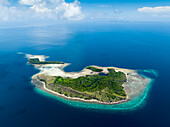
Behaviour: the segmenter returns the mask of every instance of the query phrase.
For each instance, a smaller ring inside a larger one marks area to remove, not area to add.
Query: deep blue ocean
[[[8,27],[0,28],[0,127],[81,127],[153,127],[170,127],[170,46],[170,23],[147,23],[109,22],[83,22],[81,23],[67,23],[52,25],[37,26],[17,27]],[[27,64],[27,59],[22,55],[16,53],[21,52],[38,55],[46,55],[51,57],[47,60],[54,60],[72,63],[71,65],[65,68],[65,71],[79,71],[88,65],[111,66],[132,69],[138,69],[145,70],[152,69],[158,72],[158,77],[155,77],[155,81],[152,85],[148,93],[145,103],[135,110],[125,111],[112,111],[98,110],[91,108],[87,108],[75,107],[53,98],[44,95],[36,91],[34,86],[30,82],[31,76],[39,72],[32,66]]]

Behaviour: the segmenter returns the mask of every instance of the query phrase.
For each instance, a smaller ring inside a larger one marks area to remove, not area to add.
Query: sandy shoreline
[[[89,100],[81,99],[83,98],[68,97],[63,94],[60,94],[47,88],[44,82],[38,80],[37,76],[41,74],[43,74],[51,76],[59,76],[64,77],[77,78],[81,76],[91,75],[98,74],[98,72],[92,72],[91,70],[84,68],[82,71],[78,72],[64,72],[63,68],[71,64],[68,63],[63,63],[65,64],[55,64],[35,65],[33,66],[41,71],[39,73],[32,76],[32,80],[31,82],[37,87],[51,94],[65,98],[70,100],[74,100],[79,101],[91,103],[96,103],[109,105],[113,104],[117,104],[121,103],[126,102],[142,93],[145,89],[150,81],[150,79],[143,77],[138,74],[136,70],[125,69],[121,68],[113,67],[102,67],[91,65],[94,67],[96,67],[100,69],[103,69],[103,73],[108,73],[108,68],[112,68],[116,70],[114,71],[120,71],[126,74],[127,82],[123,83],[123,86],[127,96],[125,100],[121,100],[121,101],[106,103],[108,102],[103,102],[93,99]],[[46,56],[40,55],[34,55],[26,54],[25,57],[29,59],[33,58],[37,58],[42,61],[46,61],[44,60],[49,57]]]
[[[35,74],[37,75],[32,76],[32,81],[31,81],[34,85],[43,90],[51,94],[62,97],[63,98],[70,100],[78,101],[91,103],[95,103],[108,105],[113,104],[117,104],[125,102],[129,100],[130,99],[127,99],[115,102],[109,103],[99,101],[94,99],[86,100],[81,98],[69,97],[68,97],[63,94],[61,94],[57,92],[51,90],[46,87],[45,83],[39,80],[38,80],[37,76],[40,74]],[[41,83],[41,87],[40,85]],[[40,83],[37,83],[38,82]]]

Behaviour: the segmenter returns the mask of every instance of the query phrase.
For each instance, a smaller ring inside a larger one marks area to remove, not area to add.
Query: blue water
[[[0,29],[0,127],[57,127],[64,126],[84,127],[99,126],[110,127],[114,126],[119,127],[123,127],[127,125],[130,127],[148,127],[152,126],[157,127],[170,127],[170,120],[169,116],[170,112],[170,91],[169,93],[170,85],[169,81],[170,61],[169,57],[170,55],[170,24],[156,23],[91,23],[81,22],[83,23],[62,24],[58,24],[51,26],[17,27]],[[24,52],[34,54],[41,54],[50,56],[49,60],[57,60],[72,63],[71,65],[65,68],[65,71],[81,71],[86,65],[113,66],[132,69],[148,70],[142,73],[155,81],[149,85],[147,93],[144,102],[136,110],[124,111],[120,110],[108,111],[96,110],[95,107],[89,108],[82,108],[80,105],[72,106],[67,102],[48,96],[34,88],[34,86],[30,84],[31,76],[39,71],[26,64],[27,60],[22,55],[18,55],[17,52]],[[147,73],[154,69],[159,74],[158,78],[154,73]]]

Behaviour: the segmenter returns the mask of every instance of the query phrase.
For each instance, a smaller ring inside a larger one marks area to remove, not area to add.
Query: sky
[[[60,21],[84,21],[88,20],[93,21],[116,21],[149,22],[170,22],[170,0],[0,0],[0,23],[9,22],[23,22],[42,21],[40,22],[51,21],[57,22]]]

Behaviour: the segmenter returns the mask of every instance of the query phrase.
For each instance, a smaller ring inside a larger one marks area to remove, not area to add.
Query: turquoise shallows
[[[80,108],[84,108],[100,110],[119,111],[128,111],[135,110],[139,108],[140,108],[145,105],[147,98],[149,94],[149,91],[154,81],[154,79],[150,78],[150,81],[147,86],[145,90],[145,91],[136,97],[135,97],[129,101],[127,102],[122,103],[113,105],[108,105],[93,103],[82,102],[78,101],[68,100],[64,98],[53,95],[46,92],[38,88],[33,89],[36,91],[36,92],[48,97],[52,98],[69,105],[75,107]],[[153,74],[156,76],[158,76],[159,75],[155,72],[157,71],[151,70],[143,70],[143,72],[145,72]],[[149,78],[144,75],[141,75],[147,78]]]

